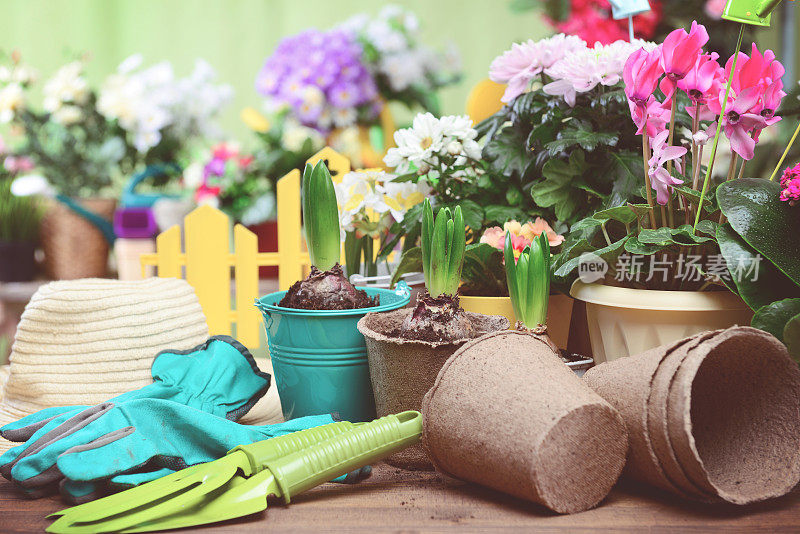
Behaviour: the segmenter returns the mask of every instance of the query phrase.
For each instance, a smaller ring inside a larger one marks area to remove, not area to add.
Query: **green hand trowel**
[[[82,532],[139,532],[179,528],[221,521],[255,513],[267,509],[267,496],[274,495],[289,503],[292,496],[388,456],[417,442],[422,433],[422,418],[420,412],[408,411],[378,419],[369,423],[334,423],[235,448],[219,460],[190,467],[174,474],[114,495],[52,514],[59,517],[46,531],[55,533]]]

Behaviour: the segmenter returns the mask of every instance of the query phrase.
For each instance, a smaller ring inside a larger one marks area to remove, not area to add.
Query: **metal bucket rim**
[[[356,286],[356,288],[366,291],[369,296],[373,296],[378,295],[382,297],[388,297],[397,298],[397,301],[372,307],[341,310],[314,310],[282,307],[272,303],[281,301],[287,291],[282,291],[274,292],[257,299],[256,306],[263,312],[267,311],[273,313],[277,313],[288,315],[314,317],[324,316],[325,317],[337,317],[362,316],[371,312],[380,312],[389,311],[401,308],[407,305],[410,301],[410,295],[402,296],[393,290],[373,287]]]

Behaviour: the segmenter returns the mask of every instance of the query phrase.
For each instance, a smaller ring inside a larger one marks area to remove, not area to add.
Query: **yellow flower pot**
[[[567,295],[559,294],[552,294],[549,300],[547,322],[548,332],[552,340],[559,348],[566,349],[569,336],[569,330],[572,312],[573,299]],[[516,323],[516,319],[510,297],[496,297],[460,296],[460,304],[465,311],[490,315],[501,315],[506,317],[512,326]]]
[[[665,291],[624,288],[595,283],[587,284],[577,280],[571,288],[571,296],[585,302],[589,334],[595,364],[645,352],[650,349],[705,331],[725,328],[735,325],[749,325],[753,313],[738,296],[728,291],[699,292],[695,291]]]

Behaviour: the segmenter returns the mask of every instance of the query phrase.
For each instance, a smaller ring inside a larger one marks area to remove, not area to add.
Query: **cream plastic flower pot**
[[[566,349],[568,340],[572,312],[573,298],[559,293],[550,295],[548,307],[547,322],[548,334],[554,343],[561,349]],[[513,308],[510,297],[459,296],[460,305],[466,311],[488,315],[501,315],[507,318],[512,328],[517,321]]]
[[[590,341],[596,364],[644,352],[650,349],[705,331],[725,328],[735,325],[749,325],[753,313],[738,296],[728,291],[701,292],[693,291],[663,291],[623,288],[595,283],[587,284],[577,279],[571,289],[571,296],[585,302]]]

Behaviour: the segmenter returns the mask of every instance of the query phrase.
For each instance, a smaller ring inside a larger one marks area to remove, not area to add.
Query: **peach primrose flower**
[[[507,233],[511,235],[512,247],[514,252],[515,258],[518,258],[521,252],[537,237],[543,233],[547,236],[549,244],[554,247],[560,245],[565,239],[563,235],[556,234],[555,232],[544,219],[537,217],[533,222],[529,221],[523,225],[515,220],[507,221],[502,228],[497,226],[486,229],[480,239],[480,243],[485,243],[499,250],[503,250],[505,245],[505,238]]]
[[[547,236],[549,244],[552,247],[558,246],[565,240],[564,236],[556,233],[545,220],[537,216],[533,222],[527,222],[522,228],[522,235],[530,242],[543,233]]]

